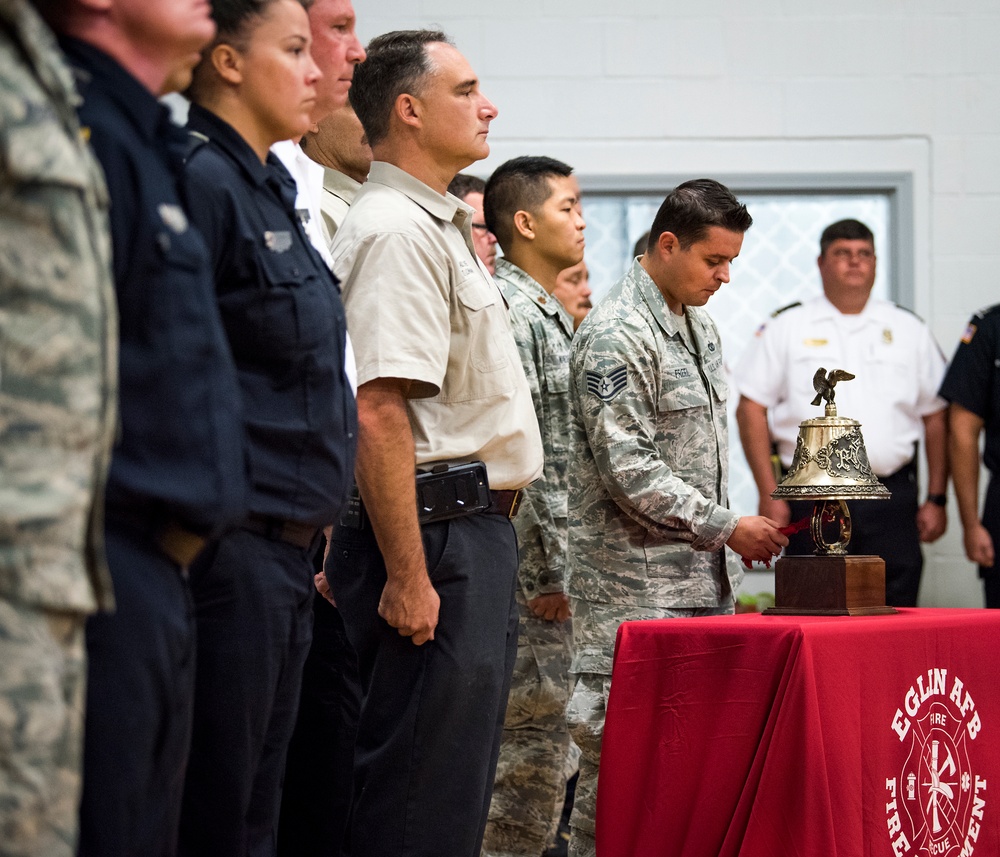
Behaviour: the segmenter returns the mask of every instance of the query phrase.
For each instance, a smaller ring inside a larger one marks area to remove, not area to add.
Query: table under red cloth
[[[597,857],[891,857],[1000,856],[1000,672],[996,650],[1000,643],[1000,610],[906,609],[897,615],[865,617],[788,617],[748,615],[625,623],[619,630],[600,764],[597,818]]]

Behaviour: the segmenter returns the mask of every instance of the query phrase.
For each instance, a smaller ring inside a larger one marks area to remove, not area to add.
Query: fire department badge
[[[894,855],[902,857],[970,857],[975,851],[986,807],[986,779],[975,770],[975,743],[982,733],[982,724],[972,696],[960,678],[949,676],[947,669],[931,669],[918,678],[906,693],[902,708],[897,710],[891,724],[892,731],[908,752],[900,770],[886,779],[887,827]]]

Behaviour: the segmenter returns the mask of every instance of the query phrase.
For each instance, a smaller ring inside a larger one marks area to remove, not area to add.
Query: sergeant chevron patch
[[[613,368],[604,374],[591,370],[586,371],[587,388],[589,392],[606,402],[610,401],[625,389],[627,382],[627,366],[623,364]]]

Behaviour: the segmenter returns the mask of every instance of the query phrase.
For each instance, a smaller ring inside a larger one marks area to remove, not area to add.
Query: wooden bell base
[[[885,563],[879,556],[798,556],[780,557],[775,566],[775,606],[764,610],[766,615],[809,615],[826,616],[895,614],[895,608],[885,605]]]

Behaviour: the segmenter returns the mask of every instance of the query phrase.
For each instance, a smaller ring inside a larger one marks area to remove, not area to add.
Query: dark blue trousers
[[[991,477],[988,485],[983,507],[981,521],[992,537],[995,555],[994,565],[990,568],[979,566],[978,570],[984,586],[985,606],[992,609],[1000,608],[1000,553],[1000,479]]]
[[[317,594],[314,599],[312,644],[304,668],[297,724],[288,750],[278,833],[278,857],[339,857],[347,825],[352,791],[354,747],[362,695],[356,655],[348,639],[340,611]]]
[[[271,857],[275,854],[281,782],[297,711],[302,671],[311,639],[314,548],[305,549],[241,529],[225,536],[198,559],[191,569],[191,584],[195,602],[198,639],[198,655],[193,736],[183,802],[179,855],[192,857]]]
[[[116,612],[92,616],[85,627],[88,663],[82,803],[79,854],[85,857],[174,857],[182,793],[191,732],[195,666],[195,627],[189,589],[179,568],[160,551],[149,534],[117,520],[110,511],[106,526],[106,550],[115,590]]]
[[[518,616],[514,596],[517,566],[517,542],[511,523],[499,515],[477,514],[423,526],[423,540],[430,578],[442,601],[434,640],[417,647],[378,616],[377,609],[386,578],[384,563],[369,525],[357,531],[342,526],[335,531],[326,570],[350,638],[357,653],[364,692],[355,755],[354,801],[346,851],[353,857],[479,857],[492,790],[511,675],[516,654]]]

